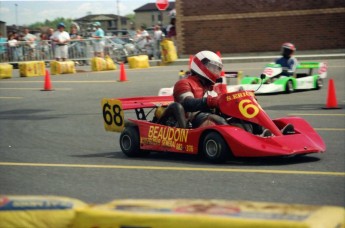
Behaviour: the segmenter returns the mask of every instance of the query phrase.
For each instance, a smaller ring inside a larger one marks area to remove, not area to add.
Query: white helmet
[[[193,71],[200,76],[208,80],[213,84],[217,82],[215,81],[220,77],[223,66],[221,58],[216,54],[214,52],[208,51],[202,51],[198,53],[197,53],[192,60],[191,65],[191,70]]]

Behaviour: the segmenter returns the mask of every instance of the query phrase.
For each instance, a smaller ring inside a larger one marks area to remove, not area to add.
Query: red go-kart
[[[104,124],[106,131],[121,132],[120,145],[124,154],[130,157],[147,155],[152,151],[172,152],[190,154],[202,154],[209,162],[219,163],[224,162],[232,157],[254,157],[293,156],[324,152],[326,147],[324,142],[317,132],[304,119],[297,117],[287,117],[271,119],[257,102],[253,91],[240,91],[221,95],[217,113],[229,121],[229,125],[221,125],[193,128],[186,119],[184,111],[181,105],[173,101],[173,97],[166,96],[139,97],[114,99],[104,98],[102,102]],[[234,119],[240,122],[254,126],[250,131],[230,123]],[[280,130],[288,124],[292,124],[295,131],[285,136]],[[136,118],[125,118],[124,113],[129,110],[135,110]],[[261,129],[269,129],[272,134],[268,136],[261,136]]]

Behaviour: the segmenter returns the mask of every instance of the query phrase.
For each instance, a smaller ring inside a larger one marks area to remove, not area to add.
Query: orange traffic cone
[[[221,58],[222,58],[221,55],[220,51],[217,51],[216,54]],[[222,69],[220,76],[225,76],[225,73]]]
[[[335,88],[333,79],[331,79],[329,80],[328,93],[327,99],[326,106],[322,108],[325,109],[340,109],[340,107],[338,107],[336,96]]]
[[[128,81],[127,80],[125,69],[125,67],[123,61],[120,65],[120,79],[117,81],[122,82]]]
[[[50,78],[50,74],[48,70],[47,71],[46,69],[45,74],[44,89],[41,91],[50,91],[54,90],[52,88],[52,86]]]

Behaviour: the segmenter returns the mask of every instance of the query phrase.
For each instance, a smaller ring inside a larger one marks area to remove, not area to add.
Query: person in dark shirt
[[[282,57],[276,60],[275,63],[281,65],[283,69],[282,75],[285,76],[292,76],[294,73],[297,67],[298,63],[297,59],[294,57],[293,56],[294,52],[296,51],[296,47],[291,43],[284,43],[281,48],[282,52]]]

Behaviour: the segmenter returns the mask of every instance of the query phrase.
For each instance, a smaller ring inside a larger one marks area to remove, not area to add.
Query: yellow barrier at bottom
[[[76,72],[75,67],[75,63],[72,61],[51,61],[50,65],[51,69],[51,73],[52,75],[61,74],[65,74],[74,73]]]
[[[81,227],[86,228],[93,228],[91,227],[104,228],[139,227],[154,228],[174,228],[179,227],[200,228],[257,227],[289,227],[293,228],[320,227],[326,228],[337,227],[344,227],[344,219],[345,213],[344,208],[327,206],[313,206],[284,204],[236,201],[206,200],[119,200],[102,205],[95,206],[84,210],[78,210],[72,227],[77,228]]]
[[[129,66],[129,68],[148,68],[150,67],[148,57],[147,55],[139,55],[137,56],[132,56],[127,58]]]
[[[0,79],[10,78],[12,77],[13,67],[11,64],[3,63],[4,64],[0,64]]]
[[[52,196],[10,196],[0,195],[0,227],[9,228],[46,228],[50,227],[55,228],[66,228],[71,226],[75,217],[75,210],[82,208],[88,207],[88,205],[81,201],[71,198]]]
[[[0,195],[0,227],[11,228],[23,227],[28,228],[121,228],[125,227],[168,228],[207,228],[250,227],[309,228],[324,228],[345,227],[345,211],[343,207],[325,206],[315,206],[296,204],[287,204],[241,201],[211,200],[128,200],[116,200],[106,204],[90,206],[83,202],[72,198],[52,196],[12,196]]]

